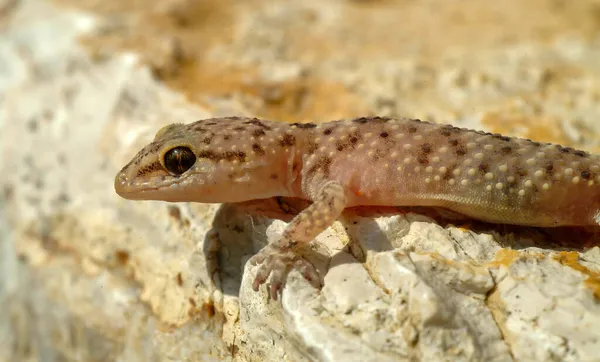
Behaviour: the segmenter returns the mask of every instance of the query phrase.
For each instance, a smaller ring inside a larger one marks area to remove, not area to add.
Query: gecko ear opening
[[[176,147],[166,152],[164,156],[164,163],[165,167],[168,171],[174,175],[181,175],[192,167],[196,161],[196,157],[192,150],[187,147]]]

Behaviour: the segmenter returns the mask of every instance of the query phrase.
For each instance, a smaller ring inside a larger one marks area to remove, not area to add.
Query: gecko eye
[[[164,163],[167,170],[173,174],[180,175],[191,168],[194,164],[196,160],[196,156],[194,154],[189,148],[185,147],[177,147],[172,149],[165,153],[164,158]]]

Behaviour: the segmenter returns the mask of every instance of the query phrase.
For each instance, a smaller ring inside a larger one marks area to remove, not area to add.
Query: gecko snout
[[[114,183],[114,187],[117,194],[123,197],[128,191],[130,184],[128,177],[127,178],[126,168],[123,168],[122,170],[118,172],[115,178]]]

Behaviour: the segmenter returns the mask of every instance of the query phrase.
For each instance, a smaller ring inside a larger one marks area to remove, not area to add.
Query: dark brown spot
[[[371,117],[371,121],[378,122],[383,122],[383,123],[387,122],[391,120],[392,119],[388,117],[384,117],[376,116],[375,117]]]
[[[213,160],[218,160],[219,158],[216,153],[211,151],[206,150],[204,151],[200,151],[198,154],[198,158],[205,158]]]
[[[331,159],[328,157],[324,156],[319,159],[318,164],[324,167],[325,166],[329,167],[331,164]]]
[[[463,128],[455,127],[451,125],[445,125],[441,128],[440,133],[445,136],[450,136],[451,134],[455,134],[460,133],[464,131],[468,131],[467,129]]]
[[[283,147],[289,146],[293,146],[295,144],[296,140],[294,136],[289,134],[285,134],[281,140],[279,141],[279,145]]]
[[[417,156],[417,160],[420,164],[424,165],[428,165],[429,163],[429,161],[427,155],[423,154],[421,154]]]
[[[587,170],[585,170],[581,172],[581,176],[582,178],[588,180],[586,179],[590,179],[591,175],[591,173]]]
[[[295,171],[299,168],[300,164],[296,162],[295,162],[292,167],[292,171]]]
[[[332,128],[328,128],[324,130],[323,133],[325,135],[330,135],[333,131],[333,129]]]
[[[429,154],[432,150],[431,144],[427,143],[425,143],[421,145],[421,151],[425,154]]]
[[[314,142],[310,142],[307,147],[307,153],[312,155],[312,154],[316,153],[315,152],[318,148],[318,144],[317,144]]]
[[[452,178],[452,171],[455,167],[456,165],[451,166],[453,167],[448,167],[444,173],[444,176],[443,174],[442,179],[446,181]]]
[[[355,136],[353,136],[349,138],[350,143],[354,144],[358,142],[358,138]]]
[[[257,155],[261,156],[265,155],[265,151],[264,150],[259,144],[255,143],[252,145],[252,149]]]
[[[122,250],[120,249],[115,252],[115,256],[120,265],[124,265],[128,263],[130,256],[128,251]]]
[[[209,122],[205,124],[211,126],[217,125],[217,123],[215,122]]]
[[[127,166],[131,165],[132,163],[136,165],[139,165],[144,158],[148,155],[152,153],[156,153],[161,147],[161,143],[157,142],[152,142],[151,144],[141,151],[139,153]]]
[[[136,176],[141,176],[153,173],[154,172],[159,171],[163,169],[162,165],[157,161],[158,162],[155,162],[138,169]]]
[[[246,129],[246,128],[242,126],[238,126],[238,127],[233,128],[233,130],[238,131],[245,131]]]
[[[385,138],[387,138],[389,135],[389,133],[384,131],[385,132],[381,132],[380,134],[380,137]]]
[[[183,280],[181,272],[179,272],[176,277],[177,283],[180,286],[184,285],[183,284]]]
[[[408,128],[408,132],[411,133],[416,133],[417,131],[417,127],[411,126]]]
[[[317,160],[317,163],[310,168],[307,172],[308,176],[314,176],[314,174],[318,171],[322,171],[325,177],[329,177],[331,161],[330,157],[322,156]]]
[[[541,145],[541,143],[540,142],[532,141],[531,140],[531,144],[536,147],[540,147]]]
[[[225,160],[231,161],[236,160],[240,162],[245,162],[246,154],[245,152],[241,151],[227,151],[222,153],[222,158],[227,159]]]
[[[553,167],[553,162],[551,161],[547,161],[544,166],[545,170],[549,172],[553,171],[554,165]]]
[[[230,161],[237,160],[240,162],[245,162],[246,157],[246,153],[242,151],[228,151],[218,154],[212,151],[205,150],[198,153],[198,158],[205,158],[217,161],[224,159]]]
[[[224,138],[225,141],[226,139],[226,141],[231,139],[231,136],[230,135],[226,135],[222,138]]]
[[[375,151],[373,157],[373,161],[376,161],[382,158],[385,154],[383,150],[379,149]]]
[[[497,133],[492,135],[493,138],[501,140],[507,142],[511,140],[511,138],[506,136],[504,136],[502,135]]]
[[[293,123],[292,126],[296,126],[297,128],[304,129],[309,129],[317,127],[317,125],[313,123]]]
[[[463,145],[461,145],[455,150],[455,154],[458,156],[462,156],[466,155],[467,152]]]
[[[479,164],[478,169],[483,173],[484,173],[488,172],[489,168],[489,167],[488,163],[484,162],[483,162]]]
[[[256,137],[260,137],[265,135],[265,132],[261,129],[256,129],[252,131],[252,136]]]
[[[149,148],[148,149],[148,153],[145,154],[154,153],[157,151],[162,147],[162,143],[158,142],[153,142]]]
[[[510,146],[503,146],[500,150],[503,155],[506,155],[511,153],[512,151],[512,147]]]
[[[201,141],[205,144],[210,144],[212,139],[212,135],[211,137],[206,137]]]
[[[457,146],[459,143],[460,142],[456,139],[449,139],[448,142],[451,146]]]
[[[290,214],[294,212],[294,210],[292,206],[282,197],[276,197],[274,198],[277,203],[280,210],[281,211],[286,214]]]
[[[213,317],[215,314],[216,313],[214,304],[210,302],[208,303],[204,303],[202,307],[202,310],[205,311],[207,316],[209,317]]]
[[[168,208],[168,212],[169,216],[173,218],[178,221],[181,221],[181,210],[176,206],[169,206]]]
[[[588,155],[588,153],[580,150],[578,150],[574,152],[574,155],[582,157],[587,157]]]
[[[346,148],[348,147],[352,147],[352,146],[349,142],[345,141],[338,140],[336,141],[335,142],[335,146],[338,151],[342,151]]]
[[[274,173],[270,175],[270,179],[275,180],[279,179],[278,178],[278,175]]]
[[[575,151],[573,148],[569,147],[556,146],[558,147],[560,152],[563,153],[569,153]]]
[[[251,124],[259,127],[266,130],[271,130],[272,128],[262,122],[258,119],[257,120],[256,118],[249,121],[243,122],[245,124]]]
[[[196,126],[195,124],[192,128],[193,131],[203,133],[201,132],[205,132],[207,131],[203,126],[202,124],[197,124]]]
[[[357,118],[352,121],[353,122],[361,124],[363,124],[367,123],[369,119],[365,117],[360,117],[362,118]]]
[[[527,170],[522,168],[518,166],[516,166],[515,169],[515,173],[520,176],[523,177],[528,175],[528,171]]]

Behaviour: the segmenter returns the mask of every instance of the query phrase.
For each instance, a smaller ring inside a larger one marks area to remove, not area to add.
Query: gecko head
[[[206,120],[187,125],[177,124],[167,126],[158,131],[153,142],[144,147],[116,176],[114,186],[117,193],[124,198],[139,200],[190,201],[209,203],[218,202],[237,202],[257,197],[256,185],[248,185],[248,180],[254,179],[255,174],[264,165],[264,161],[249,156],[250,150],[238,150],[240,138],[232,137],[228,130],[233,122],[225,122],[218,125],[210,120]]]

